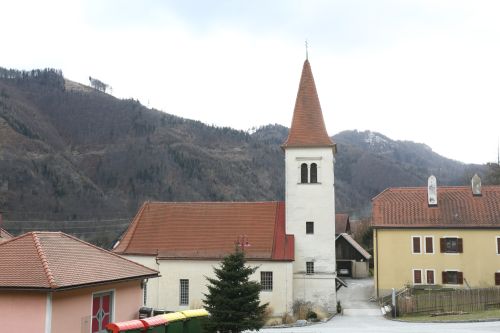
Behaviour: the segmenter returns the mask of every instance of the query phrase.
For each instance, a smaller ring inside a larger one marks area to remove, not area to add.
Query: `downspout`
[[[378,231],[375,227],[374,232],[375,230],[375,250],[376,256],[375,254],[376,268],[376,282],[377,280],[376,287],[376,293],[378,299],[379,297],[379,271],[378,266],[379,260],[378,255],[379,257],[378,244]]]
[[[156,280],[157,284],[156,306],[159,308],[160,308],[160,278],[159,276]],[[157,270],[161,275],[160,268],[159,253],[159,249],[157,249],[157,252],[155,260],[157,265]]]
[[[52,292],[48,292],[46,296],[46,300],[45,317],[45,333],[51,333],[52,331]]]

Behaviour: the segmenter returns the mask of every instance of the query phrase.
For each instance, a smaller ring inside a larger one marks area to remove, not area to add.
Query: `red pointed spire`
[[[283,146],[284,148],[291,147],[335,147],[335,145],[328,135],[324,122],[323,116],[312,73],[309,61],[306,59],[304,63],[298,92],[291,126],[288,137]]]

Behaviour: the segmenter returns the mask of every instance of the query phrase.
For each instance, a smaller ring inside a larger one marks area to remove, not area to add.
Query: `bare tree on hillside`
[[[112,91],[112,87],[109,85],[95,78],[93,78],[90,76],[89,75],[90,86],[95,89],[102,92],[106,93],[107,88],[108,89]]]

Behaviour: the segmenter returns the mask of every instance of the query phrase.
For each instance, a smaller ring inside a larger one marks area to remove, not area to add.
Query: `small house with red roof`
[[[276,317],[291,312],[294,301],[310,302],[316,306],[331,311],[335,310],[337,285],[335,253],[335,220],[334,167],[336,147],[327,133],[309,61],[305,60],[303,67],[290,131],[287,139],[282,146],[285,156],[285,202],[148,202],[143,205],[120,240],[115,246],[114,252],[159,271],[162,277],[148,283],[146,295],[148,306],[170,310],[181,310],[202,305],[207,282],[206,277],[213,277],[213,268],[218,265],[223,257],[234,251],[236,245],[244,250],[249,264],[258,267],[253,278],[262,284],[261,302],[269,302]]]
[[[37,332],[44,333],[87,332],[103,332],[106,324],[113,321],[124,321],[137,318],[139,309],[143,303],[143,287],[145,280],[157,277],[158,272],[61,232],[31,232],[0,243],[0,313],[2,318],[9,318],[1,321],[1,332]]]
[[[388,188],[373,199],[372,224],[374,231],[374,274],[377,297],[390,293],[392,287],[398,289],[407,285],[424,287],[438,285],[455,288],[467,288],[500,286],[500,186],[481,186],[481,179],[475,174],[470,186],[438,186],[435,176],[429,177],[428,187],[398,188]]]

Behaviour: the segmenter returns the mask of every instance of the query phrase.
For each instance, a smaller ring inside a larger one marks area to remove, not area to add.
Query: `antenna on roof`
[[[308,45],[309,47],[308,42],[306,38],[305,42],[306,56],[306,60],[308,60]]]

